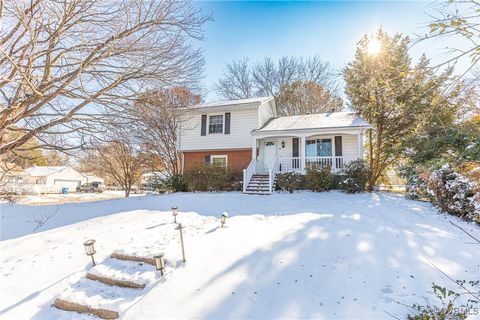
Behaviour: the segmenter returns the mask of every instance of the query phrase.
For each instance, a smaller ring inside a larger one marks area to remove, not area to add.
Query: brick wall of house
[[[200,164],[205,163],[206,156],[217,155],[227,155],[227,164],[229,169],[240,172],[248,166],[252,158],[252,153],[251,149],[236,149],[234,150],[222,150],[200,151],[184,152],[184,171],[188,171],[188,169]]]

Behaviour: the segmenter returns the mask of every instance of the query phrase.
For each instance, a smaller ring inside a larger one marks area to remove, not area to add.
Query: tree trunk
[[[374,177],[373,168],[374,161],[373,160],[373,147],[372,140],[373,142],[372,134],[372,130],[374,129],[369,129],[369,149],[370,157],[369,161],[370,165],[370,175],[369,180],[367,186],[367,191],[372,193],[375,181]]]

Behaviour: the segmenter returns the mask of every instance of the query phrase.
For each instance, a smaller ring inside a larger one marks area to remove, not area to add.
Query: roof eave
[[[253,135],[269,134],[279,132],[277,133],[290,132],[288,133],[294,132],[298,132],[319,131],[317,130],[329,131],[337,129],[341,130],[345,130],[352,129],[352,130],[359,129],[370,129],[373,127],[370,125],[363,125],[359,126],[344,126],[326,127],[304,128],[278,129],[280,130],[254,130],[250,133]]]

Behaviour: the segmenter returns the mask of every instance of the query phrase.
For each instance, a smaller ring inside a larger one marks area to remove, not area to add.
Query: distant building
[[[77,187],[87,182],[87,178],[83,174],[67,166],[34,166],[23,170],[27,175],[27,183],[31,188],[33,193],[54,193],[61,192],[63,188],[68,188],[69,192],[75,192]]]
[[[86,179],[85,183],[98,183],[103,184],[105,183],[105,179],[102,178],[97,176],[92,173],[83,173],[83,175]]]

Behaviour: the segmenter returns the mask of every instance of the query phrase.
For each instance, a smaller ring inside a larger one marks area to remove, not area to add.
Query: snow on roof
[[[67,168],[66,166],[34,166],[23,170],[28,174],[33,177],[40,177],[47,176],[56,172],[62,171],[63,170]]]
[[[332,112],[330,113],[325,113],[304,115],[286,116],[273,118],[269,121],[261,128],[257,130],[257,132],[272,131],[295,130],[302,129],[308,129],[350,127],[360,127],[367,128],[372,127],[354,112]]]
[[[244,99],[222,101],[205,103],[188,107],[187,109],[209,108],[216,107],[237,106],[252,104],[260,104],[262,103],[273,99],[274,98],[270,96],[268,97],[263,97]]]

